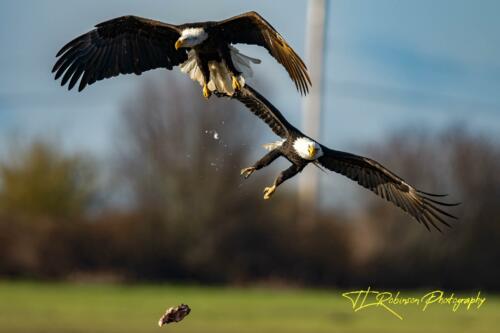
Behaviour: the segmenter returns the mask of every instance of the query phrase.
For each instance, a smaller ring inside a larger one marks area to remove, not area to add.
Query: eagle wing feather
[[[459,205],[441,202],[429,197],[443,196],[423,192],[416,189],[407,183],[401,178],[374,160],[364,157],[344,152],[333,150],[322,146],[324,154],[317,160],[321,165],[330,170],[341,174],[349,178],[383,198],[397,206],[421,223],[429,230],[431,225],[439,231],[441,231],[438,225],[440,223],[450,227],[450,225],[445,219],[446,217],[456,219],[456,217],[442,210],[439,206],[454,206]]]
[[[281,64],[284,66],[299,91],[304,95],[308,93],[311,83],[306,66],[302,60],[286,41],[265,19],[255,12],[249,12],[218,22],[216,26],[219,32],[227,42],[235,44],[239,43],[259,45],[267,49],[270,54]]]
[[[112,77],[122,74],[129,74],[134,73],[139,75],[143,72],[157,68],[171,69],[187,59],[186,49],[175,50],[175,41],[180,37],[180,29],[176,26],[157,21],[135,16],[123,16],[96,25],[95,29],[76,38],[64,46],[57,54],[58,59],[52,70],[56,80],[63,76],[61,85],[65,85],[69,81],[68,90],[72,89],[80,78],[79,91],[83,90],[86,86],[103,79]]]
[[[296,130],[274,106],[255,90],[250,85],[246,84],[245,86],[235,92],[230,98],[239,100],[242,103],[255,115],[265,122],[275,134],[284,139],[287,139],[291,130]]]

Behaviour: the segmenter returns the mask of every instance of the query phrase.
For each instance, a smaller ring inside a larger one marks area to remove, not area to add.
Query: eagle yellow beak
[[[183,41],[181,40],[177,40],[175,44],[175,49],[177,50],[183,46]]]
[[[310,158],[313,159],[316,154],[317,149],[313,146],[311,144],[308,148],[308,153]]]

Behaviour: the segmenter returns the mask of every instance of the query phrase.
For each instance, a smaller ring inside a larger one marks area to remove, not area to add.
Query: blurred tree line
[[[284,189],[269,202],[261,199],[261,189],[274,178],[276,171],[273,166],[244,182],[238,171],[255,160],[254,152],[261,143],[259,121],[236,102],[212,98],[208,104],[201,97],[196,86],[191,89],[172,82],[163,85],[151,82],[124,105],[119,129],[116,134],[117,148],[112,157],[112,179],[104,186],[98,186],[102,169],[87,155],[66,153],[53,142],[38,140],[21,147],[15,147],[0,162],[0,276],[57,279],[92,277],[126,280],[168,280],[216,283],[253,283],[258,282],[347,287],[356,286],[474,288],[500,289],[500,247],[500,149],[492,139],[471,134],[460,126],[437,134],[414,131],[395,132],[387,141],[367,147],[364,153],[378,160],[420,188],[430,191],[446,189],[464,203],[452,212],[461,217],[452,229],[431,233],[384,201],[364,191],[358,212],[346,215],[333,209],[322,209],[314,223],[307,225],[297,220],[296,191]],[[101,204],[109,192],[121,198],[121,204]]]

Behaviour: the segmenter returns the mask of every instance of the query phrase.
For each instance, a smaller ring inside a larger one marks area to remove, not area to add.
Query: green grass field
[[[350,303],[339,291],[250,289],[193,287],[163,285],[123,285],[8,282],[0,282],[0,332],[18,333],[23,332],[45,332],[49,333],[68,332],[118,332],[122,333],[135,332],[203,332],[232,333],[299,332],[310,333],[335,332],[497,332],[500,321],[500,297],[486,294],[486,303],[478,310],[467,311],[463,309],[453,313],[449,306],[435,306],[423,312],[416,306],[396,307],[405,320],[400,320],[381,308],[370,308],[354,313]],[[156,323],[166,308],[186,302],[193,310],[182,322],[159,328]],[[415,297],[423,294],[415,292]]]

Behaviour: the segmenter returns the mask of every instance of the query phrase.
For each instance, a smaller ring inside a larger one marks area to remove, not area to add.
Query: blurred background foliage
[[[28,147],[14,146],[8,160],[0,162],[0,175],[2,183],[0,190],[0,211],[5,214],[13,213],[17,215],[24,215],[28,217],[46,217],[69,218],[84,214],[92,199],[95,178],[92,162],[83,156],[67,156],[58,150],[55,144],[41,140],[32,142]]]
[[[460,219],[452,229],[431,233],[395,208],[366,191],[359,191],[350,210],[341,210],[331,206],[319,208],[316,219],[310,223],[300,222],[297,212],[297,198],[293,183],[285,185],[270,202],[261,199],[261,189],[273,179],[278,169],[271,167],[245,181],[238,176],[240,169],[255,162],[255,146],[260,145],[261,122],[235,102],[212,98],[208,104],[201,98],[198,87],[173,82],[149,81],[133,96],[124,101],[119,125],[116,130],[116,147],[109,165],[98,164],[89,154],[65,152],[56,141],[44,138],[13,147],[0,161],[0,277],[58,279],[106,279],[114,281],[176,281],[241,284],[257,283],[295,285],[349,287],[357,286],[475,288],[500,289],[500,248],[500,149],[491,138],[469,133],[466,126],[458,125],[441,132],[430,132],[409,128],[391,133],[385,141],[360,147],[359,153],[376,159],[421,189],[440,192],[444,189],[463,204],[453,211]],[[321,194],[328,201],[328,193]]]

